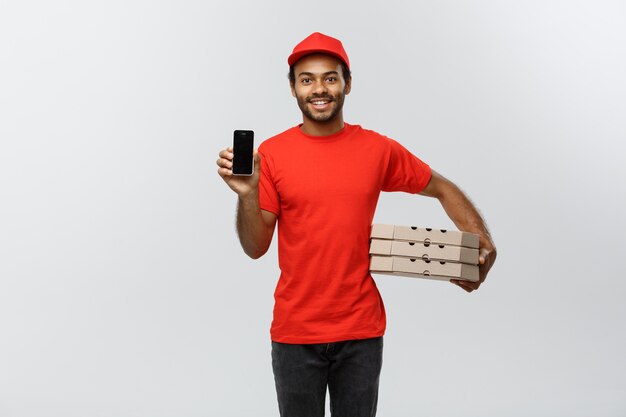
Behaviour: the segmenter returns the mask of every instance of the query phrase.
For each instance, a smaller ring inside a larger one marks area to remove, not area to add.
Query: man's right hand
[[[275,227],[277,217],[274,213],[260,209],[258,187],[260,175],[260,165],[261,159],[257,149],[253,152],[254,164],[254,171],[252,176],[234,176],[232,172],[233,148],[230,147],[219,152],[219,157],[216,162],[218,166],[218,173],[231,189],[238,194],[237,225],[237,232],[244,252],[253,259],[257,259],[267,252],[271,242]]]
[[[241,197],[245,197],[248,195],[258,192],[258,186],[260,175],[260,156],[257,149],[253,152],[254,164],[254,171],[252,176],[245,176],[233,175],[232,171],[233,159],[233,148],[230,147],[219,152],[219,157],[216,162],[218,166],[218,173],[231,189],[237,193]]]

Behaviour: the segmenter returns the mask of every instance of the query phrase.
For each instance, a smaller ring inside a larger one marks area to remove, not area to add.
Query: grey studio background
[[[0,9],[0,416],[278,416],[270,359],[269,331],[277,276],[276,239],[266,257],[254,262],[242,253],[234,231],[235,196],[216,174],[217,152],[231,142],[233,128],[252,128],[260,141],[299,123],[301,115],[288,89],[286,59],[294,44],[315,30],[342,39],[353,67],[353,90],[346,100],[345,119],[393,137],[467,191],[486,217],[499,250],[498,260],[483,288],[471,295],[445,282],[375,276],[389,314],[378,416],[578,416],[617,417],[626,415],[625,254],[626,8],[621,1],[453,1],[321,2],[2,1]],[[381,195],[375,222],[452,228],[436,200],[394,193]]]

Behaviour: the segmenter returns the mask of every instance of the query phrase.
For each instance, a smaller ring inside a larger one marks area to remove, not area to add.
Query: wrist
[[[238,196],[240,203],[245,205],[254,204],[258,204],[258,189],[256,188],[248,191],[239,193]]]

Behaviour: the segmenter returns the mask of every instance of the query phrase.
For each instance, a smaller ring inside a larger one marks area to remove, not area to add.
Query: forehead
[[[341,60],[333,56],[325,54],[312,54],[304,57],[295,63],[294,72],[296,76],[304,72],[309,72],[315,74],[323,74],[332,71],[341,72]]]

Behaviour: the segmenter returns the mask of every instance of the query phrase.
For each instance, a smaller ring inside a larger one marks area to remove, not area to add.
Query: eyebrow
[[[316,74],[309,72],[302,72],[298,74],[298,77],[303,76],[315,76]],[[334,71],[329,71],[322,74],[320,74],[324,76],[333,75],[339,75],[339,73],[338,72],[333,70]]]

